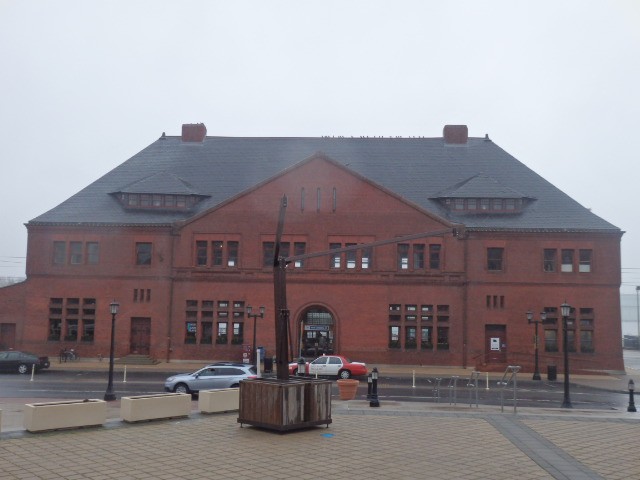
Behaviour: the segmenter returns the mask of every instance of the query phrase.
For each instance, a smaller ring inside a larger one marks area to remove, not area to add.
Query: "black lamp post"
[[[561,313],[563,320],[563,342],[564,364],[564,398],[561,407],[564,408],[572,408],[569,389],[569,373],[568,340],[568,320],[572,307],[565,302],[561,306]]]
[[[540,320],[534,320],[534,315],[532,311],[528,311],[526,314],[527,318],[529,324],[534,323],[535,325],[534,348],[534,371],[533,375],[532,380],[541,380],[539,369],[539,348],[538,323],[546,321],[546,312],[540,312]]]
[[[257,361],[256,342],[256,330],[257,318],[264,318],[265,308],[264,306],[259,307],[259,312],[261,313],[252,314],[252,306],[248,305],[246,309],[247,311],[247,315],[249,318],[253,318],[254,323],[253,324],[253,335],[252,356],[254,357],[252,362],[257,370],[257,365],[258,359]]]
[[[372,391],[370,397],[370,407],[380,407],[378,395],[378,375],[379,373],[376,367],[374,367],[371,374],[372,380]]]
[[[110,356],[109,371],[108,384],[106,392],[104,396],[104,401],[113,401],[117,399],[113,391],[113,381],[114,359],[114,345],[115,323],[115,318],[119,308],[119,304],[114,300],[110,304],[110,310],[112,317],[111,333]]]
[[[635,387],[633,379],[630,379],[628,383],[629,397],[629,404],[627,408],[627,412],[637,412],[635,405],[634,398],[634,387]]]

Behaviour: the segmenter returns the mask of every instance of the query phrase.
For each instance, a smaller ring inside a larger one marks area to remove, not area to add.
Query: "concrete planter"
[[[169,418],[189,416],[191,412],[191,394],[169,393],[164,394],[125,397],[121,397],[121,418],[126,422],[136,422],[149,420]]]
[[[89,400],[79,400],[26,404],[24,411],[24,426],[27,431],[32,432],[85,427],[92,426],[99,426],[105,423],[107,412],[105,400],[91,399]]]
[[[198,407],[199,411],[203,413],[215,413],[233,411],[239,410],[239,388],[226,388],[228,389],[206,390],[199,392]]]

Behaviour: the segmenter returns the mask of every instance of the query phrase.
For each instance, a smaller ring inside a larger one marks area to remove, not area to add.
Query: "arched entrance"
[[[329,310],[320,306],[313,306],[304,310],[300,317],[299,327],[300,325],[298,344],[299,342],[298,355],[305,357],[313,357],[325,354],[330,354],[334,352],[335,338],[335,324],[333,316]]]

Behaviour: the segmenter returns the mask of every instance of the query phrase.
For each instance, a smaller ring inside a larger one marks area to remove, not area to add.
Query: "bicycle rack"
[[[474,392],[475,394],[475,400],[476,408],[479,408],[478,401],[478,383],[480,372],[476,371],[473,371],[470,378],[467,381],[467,387],[470,387],[469,394],[469,407],[471,407],[473,402],[472,403]]]
[[[442,378],[437,377],[439,378],[435,378],[436,383],[434,387],[434,394],[436,397],[436,403],[440,403],[440,391]]]
[[[502,378],[498,383],[498,386],[502,387],[501,390],[501,412],[504,412],[504,393],[508,386],[511,381],[513,381],[513,401],[514,413],[517,413],[517,374],[521,368],[521,366],[508,366],[505,371]]]
[[[449,403],[451,406],[452,402],[452,395],[453,397],[453,404],[457,406],[457,382],[459,378],[459,376],[452,376],[450,379],[448,387],[449,391]]]

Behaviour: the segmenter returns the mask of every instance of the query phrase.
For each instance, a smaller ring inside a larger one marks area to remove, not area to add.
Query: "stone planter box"
[[[133,422],[189,416],[191,412],[191,394],[169,393],[165,394],[146,395],[127,397],[122,397],[120,410],[122,419],[126,422]]]
[[[204,390],[199,392],[198,407],[199,411],[203,413],[214,413],[236,411],[239,409],[239,388],[226,388],[228,389]]]
[[[98,399],[92,399],[88,400],[78,400],[40,403],[26,404],[24,411],[24,426],[27,431],[34,432],[95,426],[100,426],[105,423],[107,414],[106,402]]]
[[[332,422],[331,413],[331,381],[322,380],[290,378],[289,380],[273,380],[265,379],[245,380],[240,383],[240,399],[238,423],[251,425],[278,431],[286,431],[305,428],[312,426],[324,424],[328,426]]]

